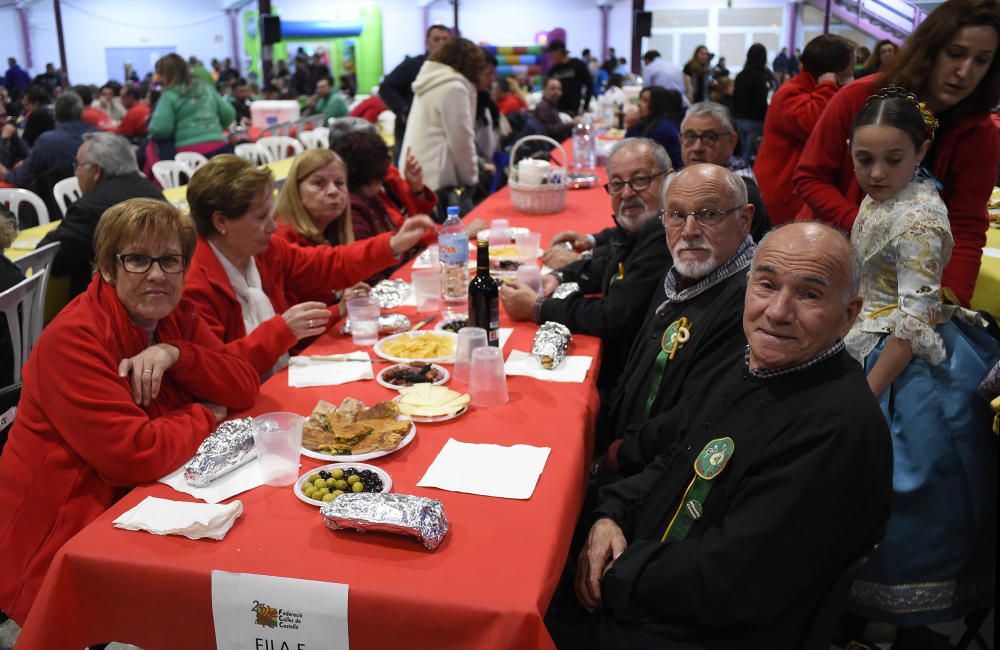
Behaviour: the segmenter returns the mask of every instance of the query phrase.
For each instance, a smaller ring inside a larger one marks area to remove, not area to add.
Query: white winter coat
[[[474,124],[476,91],[472,83],[450,66],[432,61],[425,61],[412,85],[414,97],[408,117],[403,143],[401,161],[405,160],[406,150],[410,151],[422,166],[424,183],[435,190],[452,185],[470,186],[478,183],[478,171]]]

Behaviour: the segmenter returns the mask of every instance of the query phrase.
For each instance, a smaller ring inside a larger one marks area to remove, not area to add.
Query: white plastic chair
[[[307,149],[329,148],[329,129],[326,127],[317,127],[309,131],[303,131],[299,133],[298,138]]]
[[[234,154],[256,165],[261,165],[274,162],[269,151],[256,143],[243,143],[235,145]]]
[[[61,246],[61,242],[54,242],[33,251],[14,260],[14,264],[27,276],[42,275],[39,298],[35,303],[35,312],[32,316],[31,325],[31,331],[32,341],[37,340],[40,335],[44,322],[44,316],[51,265]]]
[[[258,136],[258,142],[261,138],[279,136],[290,136],[292,130],[295,126],[295,121],[289,121],[271,125],[266,127],[261,130]]]
[[[13,352],[13,384],[21,383],[21,368],[38,338],[32,335],[32,321],[36,312],[35,303],[40,300],[40,286],[47,273],[41,272],[28,278],[0,294],[0,312],[6,316]]]
[[[38,195],[26,189],[14,188],[4,188],[0,190],[0,204],[5,206],[17,217],[19,213],[19,208],[22,203],[28,203],[33,207],[38,217],[39,225],[49,224],[50,220],[49,214],[44,202]]]
[[[174,160],[186,165],[189,170],[189,177],[197,170],[208,162],[208,158],[201,154],[196,152],[177,152],[175,155]]]
[[[303,144],[294,138],[287,136],[271,136],[257,139],[257,144],[269,151],[272,157],[273,161],[277,161],[296,156],[304,151]]]
[[[75,175],[57,182],[53,189],[54,197],[64,218],[71,204],[81,197],[79,182]]]
[[[154,163],[152,167],[153,174],[156,179],[164,189],[174,188],[182,185],[181,178],[181,174],[188,176],[192,173],[188,166],[181,162],[174,160],[165,160]]]

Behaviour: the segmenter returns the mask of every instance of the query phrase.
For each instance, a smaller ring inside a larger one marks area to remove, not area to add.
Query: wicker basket
[[[565,209],[567,189],[566,169],[565,164],[567,157],[565,149],[555,140],[546,136],[538,135],[531,135],[520,139],[513,147],[511,152],[508,173],[510,192],[513,205],[520,212],[528,214],[548,214],[561,212]],[[554,168],[553,173],[557,178],[557,182],[540,185],[522,184],[518,182],[518,171],[514,164],[517,149],[524,143],[531,140],[539,140],[544,141],[559,149],[562,155],[563,166]]]

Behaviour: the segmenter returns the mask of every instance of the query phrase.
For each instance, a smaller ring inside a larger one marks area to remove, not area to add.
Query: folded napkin
[[[505,372],[507,376],[518,375],[532,377],[543,381],[581,383],[585,380],[588,371],[592,362],[592,357],[586,356],[567,356],[561,364],[553,369],[546,369],[542,367],[532,354],[518,350],[512,350],[505,364]]]
[[[242,501],[238,501],[225,505],[214,505],[175,501],[153,497],[148,497],[139,504],[116,519],[113,524],[117,527],[129,530],[142,530],[159,535],[173,534],[186,536],[191,539],[198,539],[206,537],[219,540],[223,538],[243,511]]]
[[[309,356],[296,356],[290,358],[288,378],[289,387],[304,387],[336,385],[356,381],[373,379],[374,375],[370,358],[365,351],[356,351],[342,355],[330,355],[331,357],[356,359],[360,361],[335,361],[309,358]]]
[[[158,481],[165,484],[180,492],[188,494],[211,504],[216,504],[231,497],[264,484],[260,468],[260,462],[259,458],[254,459],[223,475],[205,487],[195,487],[189,484],[184,477],[184,465]]]
[[[450,491],[514,499],[530,499],[551,449],[522,445],[508,447],[492,444],[465,443],[449,439],[417,485],[425,487],[434,487]]]

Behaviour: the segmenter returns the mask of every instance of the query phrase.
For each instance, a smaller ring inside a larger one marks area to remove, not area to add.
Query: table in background
[[[20,230],[9,248],[5,249],[4,254],[9,260],[15,260],[33,251],[44,236],[59,225],[60,221],[56,220],[46,224]],[[45,304],[44,319],[46,324],[69,302],[69,276],[52,275],[49,280]]]
[[[542,620],[562,569],[581,503],[592,447],[594,420],[599,403],[595,382],[599,369],[600,340],[576,334],[569,352],[595,358],[584,384],[541,382],[527,377],[509,377],[510,402],[490,409],[475,408],[452,422],[417,425],[417,435],[408,446],[373,463],[391,474],[394,491],[441,499],[451,528],[439,550],[429,553],[414,538],[327,530],[316,508],[298,500],[290,488],[261,487],[238,496],[246,510],[222,542],[123,531],[112,527],[112,520],[148,496],[192,500],[161,484],[138,487],[66,544],[54,560],[18,644],[18,650],[78,647],[113,640],[135,643],[146,650],[215,647],[211,594],[211,572],[216,569],[350,584],[349,631],[353,648],[518,649],[554,647]],[[495,499],[415,486],[449,437],[469,442],[546,446],[552,449],[531,500]],[[473,212],[471,217],[508,218],[511,224],[542,232],[544,243],[559,230],[597,231],[609,224],[609,199],[600,188],[570,192],[565,212],[554,215],[523,216],[513,210],[507,189],[500,191]],[[328,387],[289,389],[286,369],[265,382],[254,408],[245,415],[284,410],[308,414],[321,398],[335,403],[350,395],[371,403],[397,394],[371,381]],[[505,349],[530,350],[536,324],[506,322],[515,329]],[[327,333],[310,346],[309,353],[344,352],[353,349],[349,339]],[[303,473],[322,463],[302,457]],[[416,319],[413,307],[400,310]]]
[[[294,157],[292,157],[263,165],[272,171],[277,185],[283,184],[289,173]],[[164,189],[163,194],[166,199],[176,206],[181,207],[187,212],[186,191],[187,191],[186,184],[175,188]]]
[[[987,242],[986,247],[990,252],[984,251],[982,262],[971,303],[973,308],[989,312],[1000,321],[1000,256],[1000,229],[991,227],[987,232]]]

